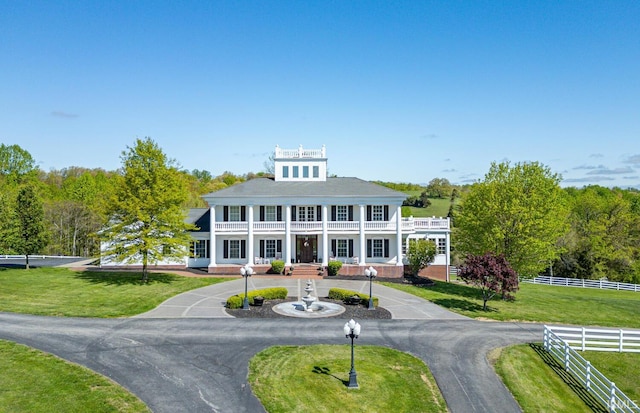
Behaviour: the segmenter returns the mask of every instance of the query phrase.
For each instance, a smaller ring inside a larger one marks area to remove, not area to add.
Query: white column
[[[291,257],[292,253],[291,246],[291,206],[286,204],[285,209],[285,252],[284,250],[285,256],[285,266],[291,266]]]
[[[359,265],[363,267],[366,263],[366,247],[365,226],[365,220],[366,216],[365,205],[359,205]]]
[[[329,261],[329,253],[328,230],[328,209],[327,205],[322,205],[322,261],[321,266],[327,266]]]
[[[397,227],[396,231],[397,241],[396,239],[397,257],[397,261],[396,266],[403,266],[402,253],[402,219],[401,206],[397,206],[396,217],[396,223]]]
[[[249,205],[247,213],[248,215],[248,228],[247,251],[247,261],[249,265],[253,265],[254,263],[253,257],[255,256],[254,245],[254,220],[253,205]]]
[[[216,242],[215,223],[216,225],[215,216],[215,206],[210,206],[210,230],[209,249],[210,261],[208,267],[217,267],[216,258]]]

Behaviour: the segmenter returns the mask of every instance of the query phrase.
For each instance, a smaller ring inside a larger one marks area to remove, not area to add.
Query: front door
[[[317,253],[317,238],[316,234],[311,236],[297,236],[297,256],[298,262],[305,263],[310,263],[316,261]]]

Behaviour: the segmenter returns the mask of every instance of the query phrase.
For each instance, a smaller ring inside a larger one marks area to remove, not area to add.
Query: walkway
[[[244,293],[244,279],[236,279],[201,288],[184,293],[169,299],[153,310],[138,316],[135,318],[232,318],[225,312],[225,304],[228,297],[240,293]],[[373,295],[379,299],[379,306],[384,308],[390,312],[393,319],[434,320],[460,320],[466,318],[415,296],[374,282],[373,287]],[[286,287],[290,296],[300,298],[305,295],[306,280],[283,277],[268,278],[264,277],[250,277],[248,281],[248,291],[271,287]],[[339,280],[324,279],[311,281],[314,289],[313,295],[321,298],[327,296],[330,288],[342,288],[369,294],[369,281]]]

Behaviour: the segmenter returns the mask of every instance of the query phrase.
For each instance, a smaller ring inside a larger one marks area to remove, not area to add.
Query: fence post
[[[588,391],[590,390],[591,384],[591,365],[590,361],[587,361],[586,369],[585,382],[585,386]]]
[[[570,353],[569,354],[570,349],[569,344],[565,341],[563,339],[564,345],[564,355],[565,361],[564,359],[565,369],[567,371],[569,371]]]
[[[619,352],[623,352],[624,345],[623,343],[624,337],[624,333],[623,329],[620,329],[619,336]]]
[[[548,328],[545,324],[543,331],[543,346],[546,351],[549,351],[548,338]]]
[[[581,338],[581,350],[584,351],[585,351],[586,347],[586,331],[585,327],[582,327],[581,330],[582,337]]]
[[[611,382],[610,394],[609,401],[609,411],[613,413],[616,409],[616,395],[615,397],[616,391],[616,387],[614,382]]]

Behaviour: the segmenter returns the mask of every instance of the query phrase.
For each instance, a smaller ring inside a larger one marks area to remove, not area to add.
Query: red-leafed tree
[[[483,303],[483,310],[487,311],[487,302],[497,294],[501,294],[503,299],[513,299],[512,293],[518,290],[518,278],[517,274],[503,255],[496,255],[489,252],[482,255],[473,255],[468,257],[465,263],[459,270],[458,277],[466,282],[479,287],[482,293]]]

